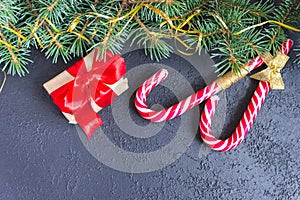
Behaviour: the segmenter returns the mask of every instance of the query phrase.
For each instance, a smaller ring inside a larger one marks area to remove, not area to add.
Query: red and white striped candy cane
[[[213,95],[219,92],[219,88],[216,83],[212,83],[203,89],[188,97],[182,101],[168,108],[158,111],[152,110],[146,105],[146,101],[147,97],[152,90],[168,76],[168,70],[162,69],[156,73],[151,77],[143,83],[143,84],[137,91],[135,101],[135,105],[140,115],[144,118],[153,122],[160,122],[170,120],[176,117],[181,115],[192,108],[198,105],[202,102],[206,100]]]
[[[150,92],[160,83],[165,80],[168,75],[168,71],[164,69],[161,69],[151,77],[145,81],[141,87],[137,90],[135,100],[135,105],[137,110],[142,117],[150,121],[154,122],[158,122],[167,121],[179,116],[208,99],[209,98],[225,89],[218,81],[218,80],[214,82],[178,103],[168,108],[163,109],[159,111],[153,110],[149,108],[146,103],[147,98]],[[250,71],[264,64],[260,57],[253,59],[248,66],[248,70]],[[227,78],[231,76],[233,74],[228,74]],[[225,79],[225,77],[222,77],[218,79]]]
[[[198,105],[206,100],[212,96],[227,88],[220,84],[224,80],[232,78],[237,79],[230,82],[233,83],[237,81],[243,76],[232,76],[231,72],[205,87],[194,94],[188,97],[182,101],[168,108],[163,109],[159,111],[153,110],[148,107],[146,103],[147,98],[150,92],[160,83],[165,80],[168,75],[167,70],[163,69],[156,73],[151,77],[144,82],[141,87],[137,90],[135,100],[135,105],[138,112],[142,117],[150,121],[155,122],[160,122],[170,120],[181,115],[187,111]],[[248,63],[247,67],[249,72],[257,68],[263,64],[263,60],[259,57],[257,57]],[[283,46],[282,48],[287,48],[292,41],[288,40]],[[248,75],[246,73],[244,76]]]
[[[269,83],[261,81],[258,86],[238,126],[235,131],[228,139],[224,140],[217,139],[213,134],[211,130],[211,124],[219,98],[216,96],[211,97],[206,103],[200,121],[200,134],[203,141],[208,146],[212,149],[222,152],[227,151],[233,149],[239,145],[243,141],[251,127],[265,99],[265,98],[269,91]]]
[[[216,108],[219,98],[216,96],[211,97],[206,103],[200,121],[200,133],[201,137],[206,144],[212,149],[222,152],[227,151],[233,149],[239,145],[245,138],[259,112],[264,101],[270,89],[270,84],[267,82],[260,81],[258,86],[239,124],[234,132],[228,139],[222,140],[215,138],[211,130],[211,125],[212,121]],[[293,44],[293,40],[288,40],[282,45],[281,50],[284,54],[288,54],[288,53],[291,48]]]

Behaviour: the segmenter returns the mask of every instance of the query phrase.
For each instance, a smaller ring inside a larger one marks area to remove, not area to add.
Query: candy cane
[[[164,69],[161,69],[151,77],[145,81],[141,87],[137,90],[135,100],[135,105],[137,110],[142,117],[153,122],[158,122],[167,121],[177,117],[208,99],[209,98],[214,95],[225,89],[221,83],[232,77],[231,72],[214,82],[178,103],[168,108],[163,109],[159,111],[152,110],[146,105],[146,100],[150,92],[160,83],[165,80],[168,75],[168,71]],[[258,57],[252,61],[248,68],[250,71],[258,67],[263,64],[263,61]],[[234,76],[235,79],[239,76]],[[233,82],[237,81],[236,79]]]
[[[160,83],[165,80],[168,75],[167,70],[163,69],[154,74],[153,76],[146,80],[138,90],[137,89],[135,100],[135,105],[138,112],[142,117],[150,121],[155,122],[160,122],[170,120],[179,116],[196,106],[203,102],[212,96],[227,88],[231,85],[239,80],[248,74],[248,72],[253,70],[261,66],[265,62],[259,57],[257,57],[244,66],[248,70],[242,70],[243,75],[235,75],[229,72],[204,88],[180,102],[168,108],[163,109],[159,111],[153,110],[148,107],[146,103],[147,98],[150,92]],[[288,40],[283,44],[282,49],[283,52],[290,49],[291,44],[293,43],[292,40]]]
[[[216,139],[211,130],[211,124],[219,98],[216,96],[211,97],[206,103],[204,110],[201,116],[200,123],[200,134],[203,142],[207,144],[210,148],[221,152],[230,150],[236,147],[244,140],[258,113],[269,91],[269,83],[261,81],[258,86],[238,126],[235,131],[228,139],[224,140]]]
[[[270,89],[270,83],[261,81],[260,82],[252,98],[250,103],[234,133],[227,140],[220,140],[215,138],[210,128],[218,101],[218,97],[214,95],[227,88],[248,74],[248,72],[260,67],[265,62],[258,56],[247,64],[244,67],[248,70],[242,69],[242,75],[236,76],[229,72],[212,83],[177,104],[159,111],[149,109],[146,103],[146,99],[151,91],[168,76],[167,70],[162,69],[147,80],[144,83],[137,91],[135,101],[135,105],[140,115],[144,118],[153,122],[160,122],[170,120],[181,115],[206,100],[208,100],[206,104],[200,120],[200,130],[203,141],[211,148],[218,151],[227,151],[233,149],[241,143],[246,136],[252,125]],[[293,40],[288,40],[283,43],[280,50],[285,54],[288,54],[293,44]]]
[[[148,108],[146,101],[147,97],[152,90],[168,76],[168,71],[164,69],[159,71],[146,81],[144,83],[137,91],[135,101],[135,105],[140,115],[144,118],[153,122],[160,122],[170,120],[182,114],[206,100],[213,95],[219,92],[219,88],[220,89],[216,83],[212,83],[203,89],[192,95],[188,97],[182,101],[170,107],[159,111],[155,111]]]
[[[200,121],[200,134],[203,141],[212,149],[222,152],[234,149],[236,147],[244,140],[254,121],[270,89],[270,84],[267,82],[260,81],[258,86],[239,124],[234,132],[228,139],[222,140],[216,139],[211,130],[211,124],[219,98],[216,96],[211,97],[206,103]],[[291,48],[293,43],[292,40],[288,40],[287,42],[282,45],[281,50],[284,54],[287,54]]]

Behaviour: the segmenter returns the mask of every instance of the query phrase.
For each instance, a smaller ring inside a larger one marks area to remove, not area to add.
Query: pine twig
[[[83,35],[85,32],[87,28],[89,23],[89,19],[87,19],[84,25],[82,30],[78,36],[78,39],[80,39],[80,35]],[[100,0],[95,0],[93,4],[94,7],[96,7],[99,1]],[[95,21],[96,22],[101,18],[97,17]],[[90,38],[93,39],[93,37]]]
[[[7,76],[5,71],[3,71],[4,78],[3,79],[2,83],[0,87],[0,93],[1,93],[3,89],[6,82]]]
[[[289,8],[283,17],[283,20],[282,18],[281,23],[284,23],[285,21],[291,13],[294,8],[294,6],[297,6],[298,5],[300,1],[299,0],[295,0],[291,6]],[[276,38],[278,33],[281,28],[282,30],[282,28],[279,24],[277,27],[277,30],[271,39],[270,42],[272,45],[275,41],[275,37]]]
[[[227,6],[231,8],[233,8],[243,11],[247,11],[247,9],[243,7],[236,5],[232,4],[228,2],[221,1],[221,4]],[[259,16],[260,17],[262,17],[262,14],[258,12],[251,11],[248,13]]]
[[[148,37],[151,37],[151,39],[154,43],[158,41],[158,38],[153,35],[141,20],[136,16],[134,16],[134,17],[136,21],[145,32]]]
[[[108,31],[108,32],[105,37],[101,43],[104,46],[106,46],[109,40],[109,39],[113,33],[113,31],[116,25],[117,25],[117,21],[113,22],[113,23]],[[126,1],[128,0],[123,0],[119,10],[117,14],[116,18],[119,18],[120,17],[122,13],[124,8],[126,7],[128,2]]]
[[[132,1],[129,0],[128,3],[129,4],[134,4],[147,3],[145,4],[152,3],[164,3],[168,5],[172,4],[174,0],[164,0],[163,2],[160,0],[146,0]]]
[[[55,37],[53,33],[49,27],[48,24],[47,25],[44,21],[42,24],[46,29],[52,38],[53,40],[54,38]],[[32,5],[30,1],[28,0],[26,0],[26,3],[31,10],[34,14],[36,16],[40,15],[39,14],[38,12],[34,10]],[[57,1],[53,3],[55,4],[51,4],[53,5],[48,8],[52,9],[48,11],[50,11],[53,10],[55,6],[59,1],[60,0],[55,0]],[[63,46],[62,44],[61,44],[55,39],[55,43],[60,50]]]
[[[233,65],[237,63],[238,61],[235,56],[234,57],[233,51],[230,45],[230,43],[227,38],[225,38],[225,42],[228,50],[229,52],[230,58],[229,56],[228,61],[232,63]]]
[[[47,11],[50,12],[52,11],[59,2],[59,0],[56,0],[52,5],[47,8]]]
[[[6,47],[8,51],[11,56],[11,60],[15,65],[19,64],[19,62],[18,58],[14,53],[12,49],[10,47],[6,46]],[[5,42],[7,42],[7,41],[4,35],[0,29],[0,35],[1,39]]]
[[[202,3],[191,10],[185,13],[184,15],[187,16],[191,14],[200,9],[202,8],[200,7],[202,7],[209,3],[211,0],[207,0],[203,2]]]

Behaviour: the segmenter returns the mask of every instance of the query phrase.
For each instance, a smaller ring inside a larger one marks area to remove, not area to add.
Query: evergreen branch
[[[53,62],[57,62],[58,57],[61,56],[66,63],[71,57],[68,52],[69,51],[66,51],[62,44],[57,40],[58,34],[54,35],[49,26],[45,21],[41,22],[42,26],[46,29],[48,33],[51,37],[52,38],[50,42],[47,47],[46,56],[48,59],[50,56],[54,56],[53,58]],[[35,16],[39,16],[40,14],[36,11],[34,10],[32,5],[30,1],[28,0],[26,0],[26,2],[28,6],[34,14]],[[56,0],[54,3],[49,6],[48,6],[46,10],[50,13],[59,2],[59,0]],[[55,48],[53,45],[52,45],[53,41],[56,46]]]
[[[10,47],[6,46],[7,49],[11,57],[11,60],[13,64],[17,66],[19,63],[17,56],[15,55],[13,51]],[[7,41],[4,35],[0,29],[0,36],[3,41],[7,43]]]
[[[27,5],[36,17],[37,15],[38,17],[38,12],[37,11],[33,9],[33,6],[29,0],[25,0],[25,1]]]
[[[47,10],[49,12],[53,11],[54,7],[58,4],[59,0],[56,0],[53,4],[48,7]]]
[[[190,15],[196,11],[199,10],[206,5],[212,1],[210,0],[206,0],[202,2],[198,5],[184,14],[186,16]]]
[[[148,51],[152,60],[154,58],[158,61],[163,58],[167,58],[172,50],[172,48],[165,42],[159,39],[156,34],[150,31],[140,19],[136,16],[134,18],[139,25],[140,27],[141,28],[136,30],[138,30],[142,29],[143,33],[139,34],[135,32],[135,34],[137,34],[135,38],[134,37],[132,42],[134,42],[139,36],[140,40],[136,43],[140,44],[143,43],[145,48],[145,52],[147,56]]]
[[[47,58],[51,56],[55,63],[60,56],[66,63],[73,56],[82,56],[88,51],[95,47],[99,48],[99,55],[104,56],[107,49],[117,54],[130,35],[136,44],[142,46],[152,59],[158,60],[169,56],[173,49],[165,40],[172,38],[184,45],[186,51],[191,51],[192,47],[199,51],[203,48],[214,56],[220,58],[222,62],[216,62],[221,74],[230,69],[234,72],[238,72],[243,63],[263,51],[277,51],[278,47],[287,37],[282,24],[266,24],[271,21],[282,22],[293,27],[298,21],[298,15],[300,11],[299,0],[291,0],[281,1],[280,5],[276,6],[269,0],[251,4],[251,0],[165,0],[161,1],[155,0],[110,0],[106,1],[92,0],[83,1],[79,0],[33,0],[17,1],[0,0],[0,30],[2,35],[0,42],[0,62],[4,64],[8,73],[23,75],[26,71],[25,65],[29,61],[28,57],[30,45],[42,48]],[[181,40],[180,36],[187,36]],[[300,58],[300,52],[296,57]]]
[[[157,40],[158,39],[153,36],[153,34],[152,36],[150,32],[143,22],[136,16],[134,16],[134,18],[136,21],[144,31],[145,33],[146,31],[146,36],[148,37],[152,37],[153,40]]]
[[[245,4],[241,5],[240,2],[240,0],[237,4],[235,0],[232,2],[221,1],[221,4],[232,9],[237,9],[241,11],[245,11],[250,14],[259,17],[269,18],[269,13],[273,12],[272,11],[272,3],[269,1],[268,0],[264,3],[262,3],[262,2],[251,5],[249,9],[249,1],[244,1]]]
[[[277,14],[277,18],[282,18],[277,21],[280,21],[282,23],[286,23],[284,22],[288,19],[292,12],[295,7],[299,7],[299,0],[294,0],[291,2],[292,1],[281,2],[281,6],[279,6],[279,10],[284,10],[283,11],[283,16],[280,16],[282,12]],[[280,25],[277,25],[271,37],[270,36],[269,49],[273,50],[272,51],[272,52],[276,52],[280,45],[284,40],[286,38],[282,35],[285,35]],[[283,4],[286,4],[286,6],[283,6]],[[279,12],[281,11],[277,11]]]
[[[163,3],[167,4],[171,4],[175,1],[173,0],[162,0],[164,1],[158,0],[142,0],[134,1],[128,0],[128,4],[138,4],[145,3],[143,4],[154,3],[161,3],[159,4]]]
[[[86,42],[84,40],[83,41],[81,36],[85,34],[84,33],[88,32],[87,29],[90,23],[90,19],[88,18],[87,18],[79,34],[73,43],[70,48],[70,53],[72,53],[77,56],[82,57],[83,57],[87,48]],[[95,11],[92,9],[95,7],[96,7],[99,2],[99,0],[95,0],[93,3],[93,8],[90,9],[91,12]],[[100,18],[98,16],[94,21],[94,23],[96,23],[98,22]],[[91,34],[93,35],[89,38],[89,41],[92,41],[95,35]]]
[[[101,55],[100,59],[101,58],[105,57],[105,52],[112,43],[108,41],[110,40],[114,30],[117,24],[117,21],[116,21],[111,24],[109,29],[105,37],[100,43],[98,46],[100,47],[100,51],[98,51],[98,56]],[[121,15],[123,11],[123,10],[127,5],[127,0],[122,0],[121,6],[120,7],[116,16],[116,18],[119,18]]]

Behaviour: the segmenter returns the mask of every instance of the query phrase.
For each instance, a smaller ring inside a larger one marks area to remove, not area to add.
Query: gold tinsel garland
[[[280,22],[272,20],[269,20],[246,28],[240,31],[233,33],[229,29],[223,19],[218,15],[214,13],[201,10],[196,11],[190,15],[185,19],[180,17],[176,17],[170,18],[166,13],[148,3],[156,3],[160,1],[142,1],[147,3],[140,3],[139,5],[122,16],[114,18],[98,13],[94,12],[88,12],[77,15],[69,24],[68,28],[65,30],[59,30],[52,21],[45,16],[41,16],[36,19],[35,24],[33,28],[26,26],[15,30],[2,23],[1,22],[0,27],[9,31],[14,34],[18,37],[18,47],[13,46],[12,44],[6,41],[2,38],[0,39],[0,43],[12,49],[17,50],[21,47],[23,41],[27,41],[32,39],[36,39],[41,48],[47,48],[53,43],[57,42],[57,38],[61,35],[71,33],[75,35],[79,38],[84,40],[90,44],[97,32],[97,31],[101,29],[101,26],[97,27],[94,31],[89,38],[83,34],[85,32],[78,32],[74,31],[80,21],[80,18],[87,16],[94,16],[98,18],[102,18],[107,19],[107,24],[110,24],[110,28],[112,28],[116,22],[128,19],[128,20],[124,27],[119,31],[118,35],[122,33],[130,23],[136,16],[139,11],[144,7],[152,11],[165,21],[160,24],[160,28],[166,26],[169,31],[169,34],[165,34],[154,32],[149,32],[149,34],[162,37],[169,38],[173,38],[177,41],[184,45],[188,49],[192,49],[178,37],[184,34],[189,34],[198,35],[199,42],[196,48],[199,48],[202,38],[209,34],[204,34],[199,30],[195,30],[191,29],[192,26],[191,21],[193,18],[205,12],[210,15],[216,19],[221,23],[223,28],[226,33],[230,33],[232,35],[238,35],[244,32],[257,27],[262,26],[268,23],[273,23],[288,29],[298,32],[300,32],[300,30]],[[52,38],[49,44],[45,47],[41,42],[41,38],[47,37],[46,35],[38,36],[38,29],[42,27],[45,23],[54,30],[54,34],[49,34]],[[29,29],[30,33],[29,37],[24,36],[22,33],[25,29]],[[127,1],[128,4],[138,4],[138,2]],[[174,21],[180,22],[178,26],[174,25]],[[166,4],[172,3],[172,1],[166,0]],[[120,9],[119,16],[124,9]],[[187,26],[189,29],[182,29]],[[185,54],[185,52],[181,52]]]
[[[0,27],[7,30],[18,37],[17,47],[7,41],[0,29],[0,44],[6,46],[11,56],[11,62],[19,62],[12,50],[19,50],[24,42],[32,40],[36,40],[37,44],[43,49],[50,48],[53,43],[55,43],[59,49],[63,47],[58,40],[59,36],[66,34],[73,34],[91,45],[97,33],[103,26],[94,27],[96,28],[88,37],[85,33],[85,26],[81,32],[75,31],[79,24],[82,18],[86,18],[85,24],[87,24],[90,17],[93,16],[97,19],[101,18],[107,20],[106,23],[107,34],[99,44],[105,46],[110,38],[118,22],[127,20],[125,24],[114,37],[115,40],[126,29],[132,20],[135,20],[139,25],[146,32],[148,36],[172,39],[174,39],[175,46],[178,51],[185,55],[191,55],[199,50],[203,38],[219,33],[226,33],[239,40],[241,40],[238,35],[255,28],[263,26],[268,23],[272,23],[297,32],[300,32],[300,30],[280,22],[273,20],[268,20],[248,27],[236,32],[232,32],[224,21],[227,21],[217,14],[206,10],[197,9],[197,7],[189,12],[185,17],[169,17],[166,12],[150,4],[153,3],[173,4],[173,0],[158,1],[154,0],[142,1],[137,1],[123,0],[116,16],[112,17],[96,12],[87,12],[76,15],[70,22],[67,28],[61,31],[47,16],[40,16],[36,11],[32,10],[37,17],[33,27],[25,26],[17,29],[15,25],[10,22],[9,24],[0,23]],[[192,23],[193,19],[201,14],[205,14],[214,18],[218,24],[221,24],[221,28],[218,32],[205,34],[200,31],[200,29],[192,29],[198,26]],[[150,31],[137,16],[137,15],[142,8],[146,8],[154,13],[162,19],[158,32]],[[196,35],[198,41],[194,47],[190,46],[184,41],[180,37],[186,34]],[[48,33],[45,35],[39,35],[39,28],[46,28]],[[51,38],[47,44],[42,44],[42,38],[49,37]],[[47,9],[49,11],[53,10],[59,1],[58,0]],[[246,44],[252,46],[258,55],[262,54],[256,49],[254,44],[248,43]],[[134,5],[134,8],[124,13],[125,8],[127,8],[131,5]],[[177,48],[177,43],[180,43],[185,49],[184,51]],[[32,6],[28,0],[26,0],[28,6],[32,8]],[[230,55],[233,61],[235,60],[234,55]],[[169,31],[166,33],[162,32],[163,29]],[[23,35],[26,31],[27,35]]]

